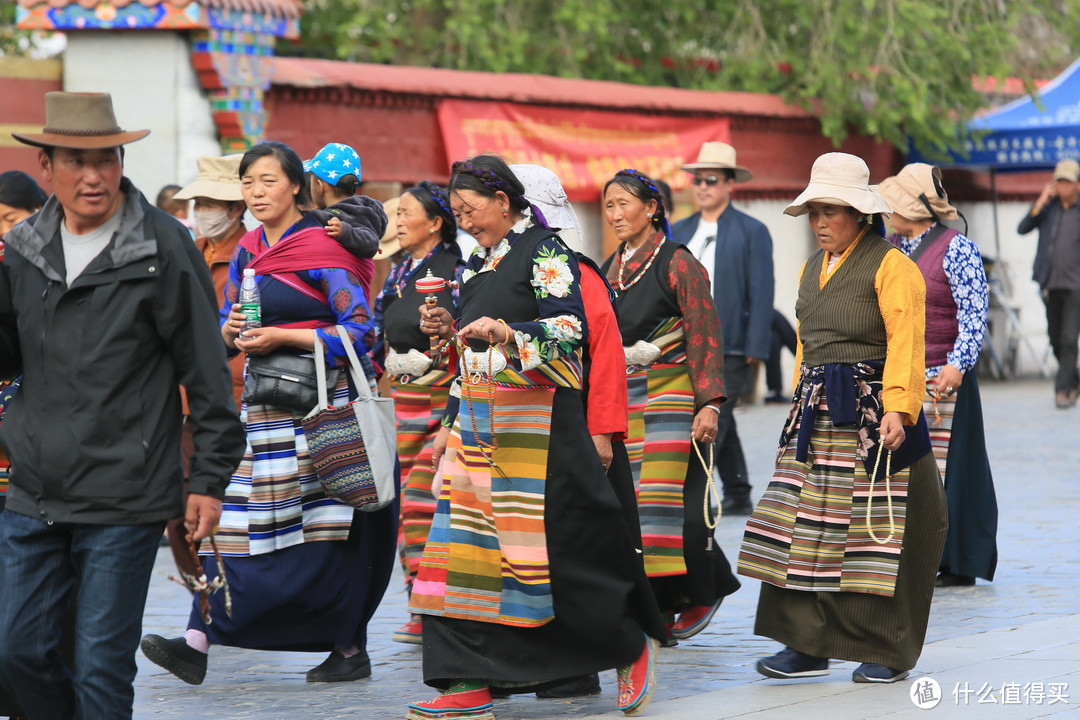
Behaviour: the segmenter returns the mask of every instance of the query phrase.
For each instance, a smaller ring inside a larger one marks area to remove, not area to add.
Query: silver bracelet
[[[717,413],[719,415],[721,411],[718,407],[712,404],[707,404],[702,407],[711,409]]]

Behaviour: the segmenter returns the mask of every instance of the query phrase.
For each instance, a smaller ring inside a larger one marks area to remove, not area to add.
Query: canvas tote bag
[[[318,405],[302,421],[314,467],[325,492],[347,504],[365,511],[379,510],[394,501],[397,484],[395,475],[396,429],[393,399],[376,396],[372,393],[348,334],[343,327],[337,325],[337,332],[343,343],[350,362],[350,372],[359,397],[343,406],[329,405],[325,363],[315,362],[318,391]],[[325,354],[325,349],[314,330],[316,353]]]

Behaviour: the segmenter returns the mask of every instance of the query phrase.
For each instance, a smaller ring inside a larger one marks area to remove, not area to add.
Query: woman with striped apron
[[[851,675],[855,682],[891,683],[906,677],[921,653],[946,525],[945,501],[923,414],[925,285],[916,265],[884,238],[881,214],[891,210],[883,198],[868,186],[869,170],[860,157],[830,152],[815,161],[809,186],[784,212],[794,216],[807,214],[819,247],[802,269],[797,305],[798,332],[796,392],[791,412],[782,432],[775,474],[748,521],[738,564],[739,573],[762,581],[754,632],[785,644],[785,649],[756,663],[761,675],[785,679],[827,675],[830,658],[861,663]]]
[[[980,250],[974,242],[942,221],[957,219],[958,211],[950,204],[940,181],[940,169],[921,163],[912,163],[881,183],[878,190],[894,210],[889,221],[895,233],[888,238],[917,264],[927,284],[926,370],[927,392],[923,404],[930,426],[930,435],[940,475],[944,480],[949,512],[949,527],[936,587],[972,586],[978,576],[992,582],[997,562],[996,534],[998,514],[994,485],[986,447],[980,392],[975,368],[986,334],[989,291]]]
[[[411,596],[411,611],[423,615],[424,681],[446,691],[437,698],[409,704],[408,719],[454,718],[492,719],[491,688],[515,692],[533,691],[566,679],[617,667],[619,680],[618,709],[633,715],[647,707],[655,686],[656,640],[646,636],[630,608],[637,558],[619,503],[588,430],[582,393],[581,349],[588,336],[577,259],[547,226],[542,214],[524,198],[524,187],[501,159],[484,155],[453,166],[449,198],[459,225],[480,244],[464,271],[455,344],[460,352],[457,407],[447,411],[454,418],[436,484],[439,490],[435,516]],[[422,313],[426,330],[450,338],[449,313],[442,309]]]
[[[376,329],[381,341],[371,355],[383,365],[391,380],[397,420],[397,448],[401,471],[401,509],[398,548],[408,591],[417,573],[435,509],[432,493],[432,448],[446,410],[453,375],[445,341],[432,343],[419,327],[419,305],[430,300],[456,314],[459,281],[464,267],[456,241],[457,228],[445,191],[426,180],[402,193],[394,220],[404,259],[391,271],[375,304]],[[421,644],[421,617],[415,615],[392,635],[396,642]],[[428,275],[449,281],[437,293],[419,292],[416,283]]]
[[[684,246],[671,241],[661,197],[652,180],[635,170],[622,170],[605,185],[603,205],[605,217],[622,243],[605,265],[606,276],[618,295],[616,302],[626,355],[630,416],[626,445],[637,489],[645,565],[660,609],[668,617],[668,646],[704,630],[723,599],[741,587],[723,553],[712,538],[716,520],[711,504],[716,494],[711,463],[719,406],[725,399],[723,377],[723,341],[706,271]]]

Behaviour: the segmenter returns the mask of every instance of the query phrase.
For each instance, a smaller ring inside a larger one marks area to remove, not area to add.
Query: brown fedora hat
[[[110,93],[78,93],[57,91],[45,93],[46,125],[41,133],[11,133],[16,140],[28,145],[40,147],[58,147],[76,149],[96,149],[120,146],[144,138],[149,134],[150,130],[125,131],[119,128],[116,121]]]

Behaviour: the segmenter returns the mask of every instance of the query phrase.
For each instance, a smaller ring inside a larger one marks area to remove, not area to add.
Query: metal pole
[[[989,169],[992,198],[993,219],[995,250],[995,260],[1001,262],[1000,237],[998,209],[998,193],[996,183],[996,171],[993,167]]]

